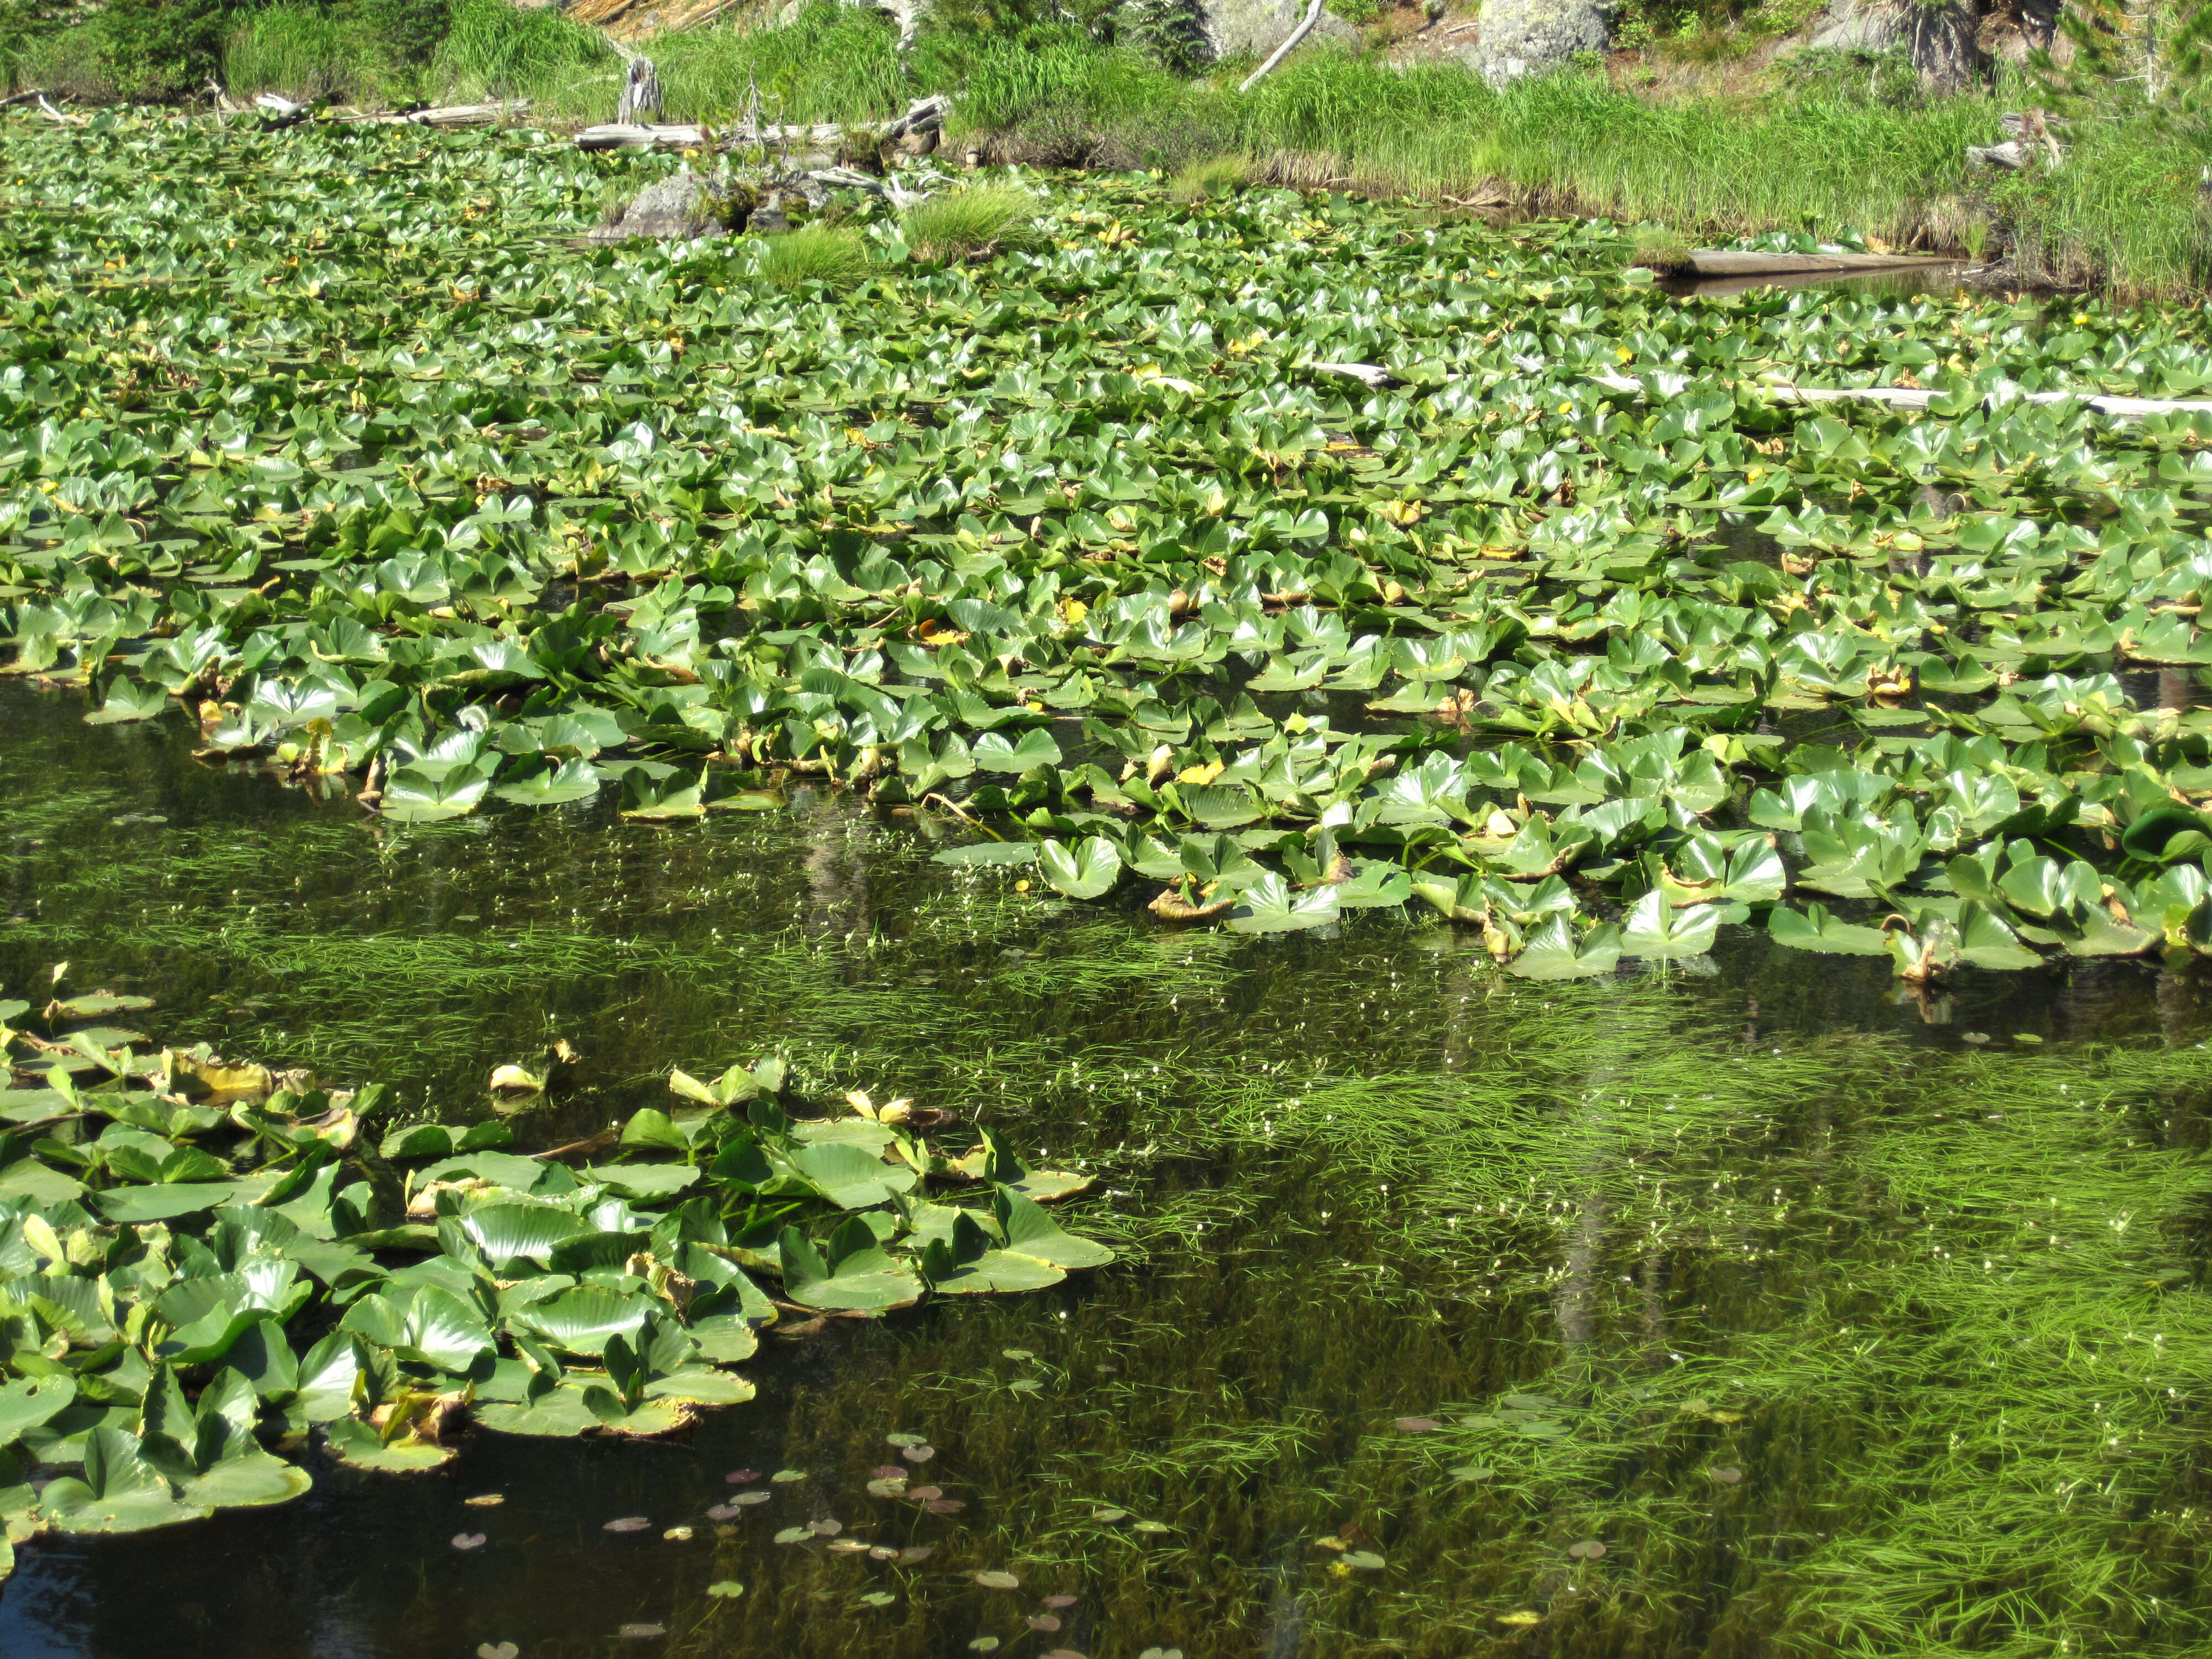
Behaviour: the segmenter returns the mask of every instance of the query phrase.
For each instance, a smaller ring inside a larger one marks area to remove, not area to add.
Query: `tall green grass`
[[[300,100],[323,99],[360,100],[398,90],[393,84],[399,77],[392,56],[369,21],[360,15],[303,4],[281,4],[248,15],[231,33],[222,53],[222,76],[225,87],[251,94],[273,92]]]
[[[896,30],[883,15],[824,3],[806,8],[788,27],[749,30],[725,24],[655,38],[647,45],[664,89],[665,118],[721,125],[742,120],[757,94],[762,119],[776,124],[882,119],[903,109],[910,97],[896,62]],[[504,0],[464,0],[432,66],[445,96],[529,97],[536,117],[554,121],[599,122],[613,118],[621,82],[622,56],[596,32],[570,21],[551,9],[518,13]]]

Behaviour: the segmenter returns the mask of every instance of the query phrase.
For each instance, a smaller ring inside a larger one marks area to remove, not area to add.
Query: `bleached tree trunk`
[[[1281,63],[1316,27],[1324,9],[1324,0],[1310,0],[1307,11],[1297,27],[1276,49],[1239,87],[1240,94],[1248,93]]]

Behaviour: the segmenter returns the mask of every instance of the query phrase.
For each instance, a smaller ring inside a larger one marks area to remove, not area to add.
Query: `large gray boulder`
[[[1966,85],[1985,64],[2023,61],[2036,50],[2054,49],[2063,58],[2065,40],[2057,29],[2060,0],[1834,0],[1791,46],[1879,55],[1895,52],[1905,56],[1931,88],[1954,91]]]
[[[1484,0],[1480,14],[1479,40],[1469,56],[1473,64],[1492,85],[1501,87],[1520,78],[1559,66],[1582,52],[1603,52],[1608,42],[1611,6],[1603,0]]]
[[[611,214],[588,237],[595,242],[617,242],[637,237],[691,239],[721,234],[743,228],[758,197],[747,186],[726,178],[702,176],[687,169],[647,187],[617,214]]]
[[[1203,31],[1208,52],[1216,60],[1246,54],[1264,58],[1282,43],[1302,20],[1307,9],[1304,0],[1204,0]],[[1308,40],[1356,40],[1357,29],[1326,11]]]

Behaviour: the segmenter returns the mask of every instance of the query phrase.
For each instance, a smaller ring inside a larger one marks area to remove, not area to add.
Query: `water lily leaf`
[[[972,1217],[963,1211],[957,1218],[948,1237],[931,1240],[923,1250],[921,1270],[933,1289],[949,1295],[1036,1290],[1060,1282],[1065,1276],[1061,1268],[1038,1257],[1002,1249]]]
[[[778,1243],[787,1297],[804,1306],[873,1313],[908,1305],[918,1298],[923,1288],[919,1279],[893,1261],[879,1245],[873,1232],[861,1218],[854,1216],[818,1247],[795,1227],[786,1226]]]
[[[1228,927],[1237,933],[1269,933],[1297,931],[1329,925],[1340,920],[1340,913],[1336,890],[1330,886],[1303,890],[1293,890],[1281,877],[1270,874],[1247,886],[1230,914]]]
[[[981,842],[943,848],[932,856],[934,862],[956,866],[1021,866],[1033,863],[1038,856],[1038,844],[1026,842]]]
[[[919,1178],[911,1166],[890,1164],[860,1146],[841,1141],[820,1141],[795,1146],[785,1156],[790,1167],[832,1204],[844,1209],[867,1208],[887,1201],[892,1194],[909,1191]]]
[[[452,1292],[430,1284],[388,1295],[374,1292],[356,1298],[349,1307],[341,1326],[399,1358],[458,1374],[466,1371],[493,1346],[492,1334],[476,1309]]]
[[[663,1200],[699,1182],[703,1173],[696,1167],[684,1164],[627,1163],[616,1164],[588,1166],[585,1173],[594,1182],[613,1189],[642,1203]]]
[[[1081,900],[1097,899],[1110,891],[1120,878],[1121,862],[1116,849],[1103,837],[1092,836],[1069,848],[1050,839],[1039,845],[1037,865],[1046,882],[1067,897]]]
[[[101,725],[141,721],[157,718],[168,708],[168,695],[160,686],[135,684],[118,676],[110,684],[107,696],[101,708],[83,716],[87,724]]]
[[[387,1443],[370,1425],[349,1417],[329,1423],[325,1431],[326,1449],[349,1468],[388,1474],[419,1474],[439,1468],[456,1456],[456,1449],[404,1436]]]
[[[2134,819],[2120,836],[2122,848],[2129,856],[2160,863],[2171,863],[2182,858],[2200,857],[2212,848],[2212,817],[2175,805],[2151,808]]]
[[[552,1383],[520,1401],[480,1401],[472,1407],[472,1418],[481,1427],[494,1432],[544,1437],[569,1438],[592,1432],[600,1427],[599,1419],[586,1403],[583,1383],[571,1380]]]
[[[750,1381],[733,1373],[706,1366],[687,1365],[647,1382],[644,1391],[647,1399],[710,1407],[726,1407],[750,1401],[755,1395],[755,1387]]]
[[[495,1271],[511,1273],[516,1261],[531,1261],[542,1267],[550,1267],[555,1250],[564,1243],[596,1231],[586,1219],[570,1212],[543,1204],[491,1204],[446,1218],[440,1225],[449,1226],[491,1260]]]
[[[0,1386],[0,1447],[18,1440],[27,1431],[47,1424],[77,1397],[76,1379],[65,1371],[47,1376],[23,1378]]]
[[[324,1337],[300,1358],[294,1404],[303,1420],[316,1424],[330,1423],[348,1414],[365,1358],[360,1342],[349,1332],[338,1331]]]
[[[137,1225],[173,1220],[212,1209],[231,1201],[239,1191],[235,1183],[224,1182],[162,1183],[120,1187],[94,1194],[94,1201],[108,1220],[122,1225]]]
[[[1703,904],[1686,908],[1674,908],[1663,890],[1655,887],[1637,902],[1625,919],[1620,930],[1620,948],[1623,954],[1656,960],[1698,955],[1710,950],[1726,907],[1717,904]]]
[[[1015,1189],[1001,1186],[995,1190],[994,1209],[1007,1251],[1029,1256],[1061,1268],[1084,1268],[1103,1265],[1114,1260],[1114,1252],[1103,1244],[1066,1233],[1033,1200]]]
[[[304,1494],[312,1488],[312,1478],[304,1469],[257,1449],[236,1453],[212,1464],[203,1472],[179,1483],[182,1502],[219,1509],[267,1506],[288,1502]]]
[[[1834,918],[1826,907],[1811,902],[1801,915],[1787,907],[1777,906],[1769,916],[1769,935],[1777,945],[1821,953],[1878,956],[1888,954],[1888,945],[1881,929],[1845,923]]]
[[[494,798],[520,806],[548,806],[591,799],[599,792],[602,781],[597,769],[583,757],[558,761],[541,756],[525,761],[489,792]]]
[[[378,809],[383,816],[404,823],[429,823],[459,817],[475,811],[489,790],[498,757],[487,757],[484,764],[464,763],[439,773],[421,766],[399,766],[386,779]]]
[[[596,1357],[605,1354],[608,1339],[617,1336],[634,1342],[652,1308],[647,1298],[597,1285],[583,1284],[515,1311],[507,1321],[513,1327],[537,1336],[560,1351]]]
[[[1024,732],[1018,743],[1010,743],[1005,734],[997,731],[984,732],[974,740],[971,750],[974,765],[981,770],[1001,774],[1024,774],[1040,766],[1058,768],[1063,762],[1063,755],[1049,732],[1041,727]]]
[[[42,1208],[77,1200],[87,1193],[82,1182],[36,1158],[24,1156],[0,1168],[0,1202],[27,1200]]]
[[[1508,964],[1508,971],[1522,978],[1547,981],[1586,977],[1613,972],[1623,950],[1619,929],[1607,923],[1577,935],[1565,915],[1555,915],[1528,932],[1523,950]]]
[[[167,1479],[143,1456],[137,1440],[118,1428],[102,1425],[86,1436],[83,1478],[64,1477],[49,1483],[39,1498],[39,1511],[60,1530],[73,1533],[128,1533],[203,1518],[214,1512],[211,1505],[179,1501]]]

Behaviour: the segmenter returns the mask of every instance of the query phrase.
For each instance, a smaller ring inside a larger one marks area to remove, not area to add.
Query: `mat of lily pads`
[[[391,1126],[391,1089],[324,1090],[303,1075],[151,1044],[114,1023],[149,1007],[145,997],[93,994],[0,1000],[0,1577],[17,1543],[42,1532],[125,1533],[295,1498],[312,1486],[306,1451],[358,1469],[408,1474],[448,1463],[461,1425],[520,1436],[662,1435],[754,1395],[738,1366],[778,1318],[874,1317],[926,1296],[1036,1291],[1113,1259],[1111,1249],[1066,1231],[1040,1206],[1089,1185],[1082,1176],[1026,1168],[988,1128],[970,1151],[949,1154],[927,1137],[951,1115],[855,1094],[799,1115],[780,1060],[733,1066],[712,1081],[672,1073],[671,1110],[648,1107],[586,1141],[523,1155],[504,1120]],[[492,1078],[510,1099],[541,1090],[544,1081],[508,1065]]]
[[[2130,424],[2012,395],[2049,388],[2185,396],[2212,381],[2201,318],[1988,299],[1788,291],[1684,302],[1655,291],[1615,227],[1458,222],[1406,206],[1263,190],[1178,204],[1154,178],[1033,179],[1043,245],[949,268],[917,261],[872,197],[829,210],[873,258],[849,289],[768,281],[760,238],[580,248],[603,201],[680,165],[672,157],[584,157],[540,135],[230,126],[115,114],[66,131],[15,114],[0,132],[0,671],[81,688],[93,720],[195,720],[209,758],[342,784],[390,820],[561,808],[605,793],[648,819],[775,807],[794,775],[829,779],[940,823],[960,859],[1085,900],[1147,902],[1169,923],[1263,932],[1325,926],[1352,908],[1420,904],[1471,927],[1516,974],[1563,978],[1704,951],[1723,925],[1749,922],[1790,948],[1891,956],[1905,978],[2211,946],[2203,520],[2212,416],[2160,416]],[[1940,387],[1929,413],[1777,406],[1761,382]],[[1379,363],[1401,382],[1377,392],[1315,364]]]

